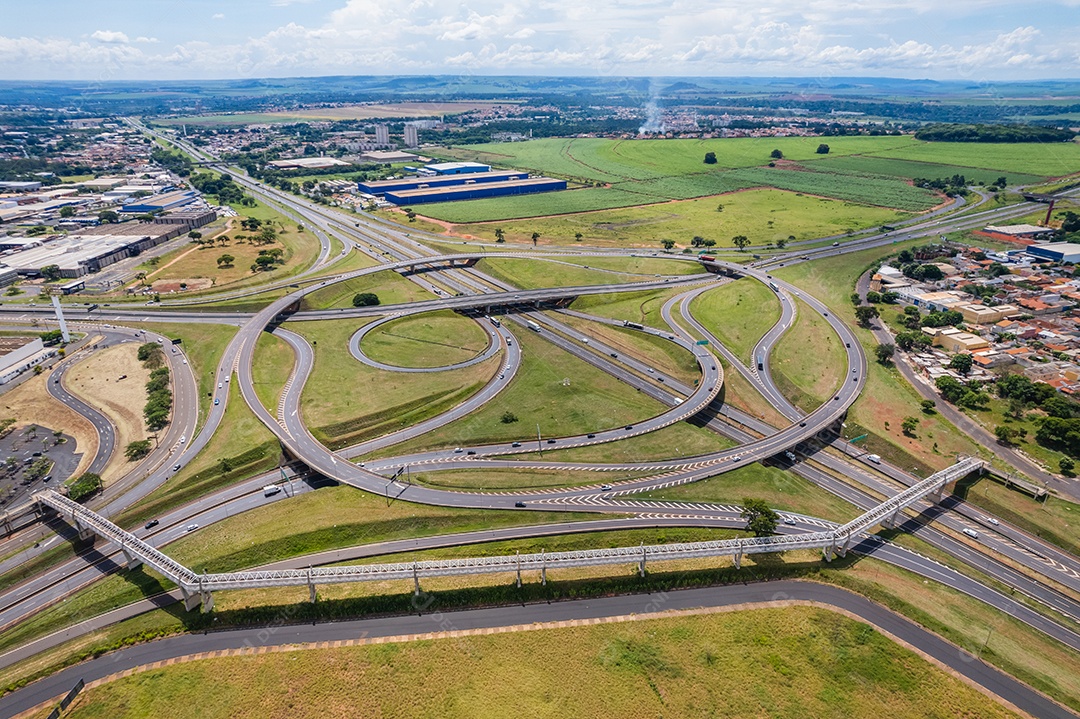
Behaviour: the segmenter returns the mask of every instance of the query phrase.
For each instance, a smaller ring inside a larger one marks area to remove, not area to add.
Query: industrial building
[[[365,162],[369,162],[383,164],[389,164],[403,162],[409,162],[421,159],[415,154],[401,151],[385,150],[371,150],[360,155],[359,159]]]
[[[393,180],[384,180],[361,182],[357,183],[358,190],[374,195],[381,195],[388,192],[451,186],[473,183],[502,182],[512,180],[528,179],[528,172],[520,171],[498,171],[494,172],[472,173],[466,176],[452,175],[429,177],[410,177]]]
[[[40,337],[6,337],[0,338],[0,384],[5,384],[15,378],[20,374],[55,354],[55,350],[45,348]]]
[[[161,244],[189,231],[189,225],[177,223],[165,224],[133,222],[119,225],[105,225],[50,240],[35,240],[17,249],[8,250],[0,254],[0,286],[7,274],[12,273],[22,276],[37,277],[44,266],[57,265],[63,278],[77,279],[116,262]]]
[[[1025,253],[1038,259],[1073,264],[1080,262],[1080,245],[1066,242],[1031,245],[1026,248]]]
[[[279,169],[318,169],[339,166],[346,166],[350,163],[334,158],[328,157],[308,157],[271,161],[267,164]]]
[[[461,184],[442,187],[432,187],[408,190],[386,191],[384,195],[387,201],[400,205],[418,204],[526,194],[562,190],[566,189],[566,181],[552,178],[540,177],[530,179],[495,182]]]
[[[453,175],[473,173],[485,173],[491,171],[491,166],[485,164],[474,162],[447,162],[443,163],[435,163],[424,166],[417,174],[429,176],[438,175]]]
[[[121,212],[128,213],[145,213],[160,212],[184,206],[197,199],[198,193],[193,190],[180,190],[174,192],[137,199],[121,207]]]

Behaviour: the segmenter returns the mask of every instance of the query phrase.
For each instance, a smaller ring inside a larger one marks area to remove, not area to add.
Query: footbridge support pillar
[[[309,601],[312,603],[316,603],[317,599],[317,595],[315,585],[312,579],[311,573],[311,569],[309,566],[307,581],[308,579],[309,597]]]
[[[645,549],[643,543],[641,547],[642,555],[639,564],[639,573],[640,577],[644,578],[646,573],[647,550]]]
[[[123,553],[126,563],[126,568],[129,570],[133,570],[139,568],[143,564],[142,560],[133,554],[128,549],[123,549]]]
[[[736,570],[741,570],[741,562],[743,554],[743,549],[741,543],[737,547],[735,554],[733,556],[733,560],[734,566]]]
[[[421,595],[422,591],[418,578],[418,568],[416,563],[414,561],[413,573],[414,571],[414,596],[418,597]]]

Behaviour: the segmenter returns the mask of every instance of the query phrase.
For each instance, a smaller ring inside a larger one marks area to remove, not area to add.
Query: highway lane
[[[102,413],[69,391],[64,382],[68,369],[94,352],[94,348],[84,348],[55,366],[45,382],[48,394],[89,421],[93,427],[98,439],[96,452],[86,472],[101,474],[109,463],[116,449],[116,432],[111,420]],[[102,349],[113,344],[109,337],[104,337],[96,346]]]
[[[393,637],[444,631],[444,623],[458,631],[647,614],[658,611],[674,611],[739,605],[776,606],[807,602],[841,609],[901,641],[987,691],[1026,712],[1045,719],[1076,717],[1073,713],[1010,676],[972,656],[970,649],[957,647],[908,620],[860,596],[835,587],[808,582],[780,581],[733,586],[608,597],[487,609],[443,612],[434,604],[433,613],[329,623],[273,626],[269,631],[262,627],[178,636],[136,646],[69,668],[0,699],[0,711],[12,716],[64,694],[77,680],[92,681],[137,667],[197,653],[264,646],[307,644],[353,638]]]

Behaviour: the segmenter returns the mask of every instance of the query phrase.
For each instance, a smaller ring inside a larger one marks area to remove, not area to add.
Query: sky
[[[654,76],[880,76],[980,82],[1080,77],[1080,0],[1027,3],[1010,0],[755,0],[747,1],[651,0],[231,0],[0,0],[0,80],[163,80],[384,74]]]

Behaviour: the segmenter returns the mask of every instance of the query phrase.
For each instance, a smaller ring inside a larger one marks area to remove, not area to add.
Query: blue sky
[[[1080,78],[1080,0],[1056,0],[1037,4],[1000,0],[869,0],[852,3],[818,0],[713,0],[589,0],[585,3],[548,0],[223,0],[48,0],[35,2],[4,0],[0,33],[0,78],[11,80],[66,79],[189,79],[355,74],[392,74],[713,75],[886,76],[991,82],[999,79]]]

